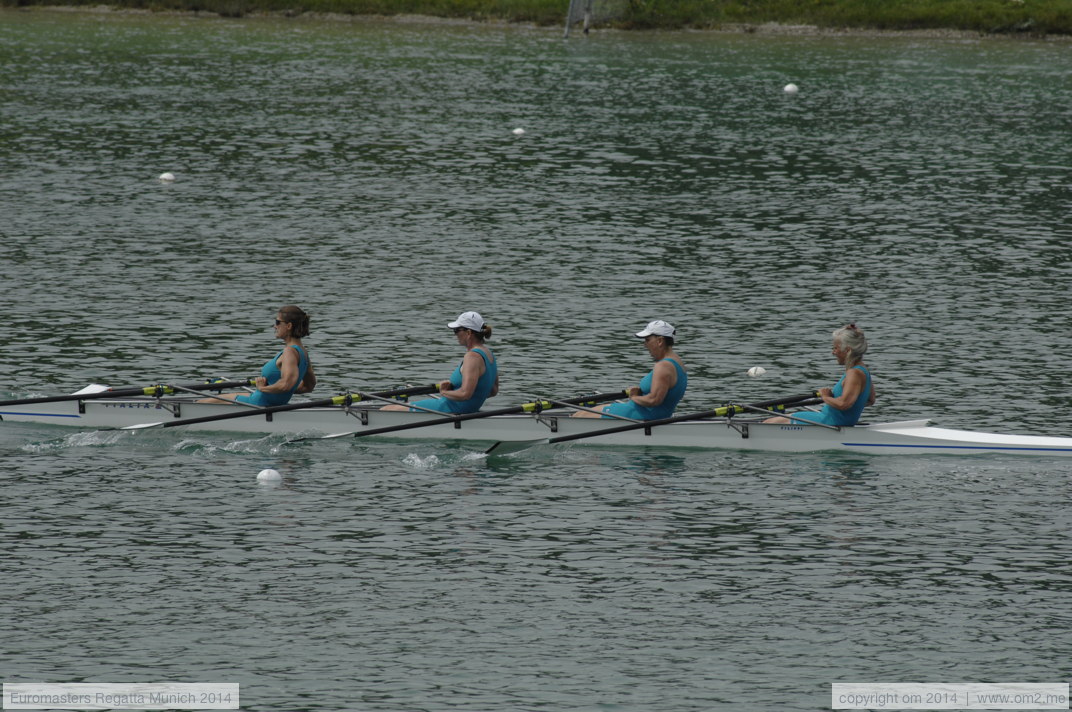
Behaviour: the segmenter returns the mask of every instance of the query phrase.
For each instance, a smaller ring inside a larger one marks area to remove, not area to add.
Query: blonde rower
[[[833,388],[823,388],[819,391],[825,406],[819,411],[803,411],[795,414],[793,419],[780,416],[768,419],[766,423],[783,423],[804,424],[808,421],[834,426],[853,426],[859,421],[863,408],[874,403],[875,396],[870,373],[862,359],[868,348],[863,331],[854,324],[849,324],[833,332],[832,353],[839,364],[845,366],[846,372]]]

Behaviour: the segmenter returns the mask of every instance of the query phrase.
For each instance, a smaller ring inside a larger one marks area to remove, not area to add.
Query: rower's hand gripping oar
[[[68,401],[77,401],[138,396],[160,397],[164,395],[170,395],[182,390],[192,391],[219,390],[255,385],[255,379],[251,378],[239,381],[227,381],[219,380],[193,384],[171,385],[160,384],[151,386],[102,390],[104,391],[55,396],[28,398],[0,401],[0,407],[27,404],[33,404]]]
[[[319,400],[256,408],[223,414],[132,425],[120,428],[124,430],[132,430],[159,427],[165,428],[232,419],[237,418],[318,407],[346,406],[352,403],[379,397],[393,396],[397,397],[430,394],[438,391],[438,383],[423,386],[411,387],[376,393],[349,393]]]
[[[546,400],[541,400],[510,407],[463,414],[442,414],[443,417],[391,426],[387,426],[325,436],[321,439],[351,436],[362,437],[450,423],[454,423],[500,415],[524,413],[538,413],[553,407],[556,403]],[[572,405],[589,405],[621,398],[628,393],[624,390],[620,391],[583,396],[562,400],[561,403]]]
[[[725,417],[751,410],[761,410],[774,414],[788,407],[811,405],[818,395],[818,390],[802,395],[792,396],[746,405],[729,404],[712,410],[615,426],[598,430],[533,440],[505,441],[497,442],[486,450],[485,454],[507,454],[541,444],[551,444],[606,435],[679,422],[709,418]]]

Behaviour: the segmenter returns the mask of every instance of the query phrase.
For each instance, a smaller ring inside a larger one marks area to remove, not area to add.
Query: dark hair
[[[301,338],[309,335],[309,315],[300,308],[294,305],[287,305],[278,310],[281,321],[292,324],[291,336],[297,338]]]
[[[480,330],[472,329],[466,327],[462,327],[474,334],[481,342],[491,337],[492,331],[492,327],[485,323]]]

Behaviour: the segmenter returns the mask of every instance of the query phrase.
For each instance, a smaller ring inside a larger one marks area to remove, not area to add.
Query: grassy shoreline
[[[689,29],[755,32],[856,31],[910,31],[928,33],[959,33],[1040,37],[1051,35],[1072,36],[1072,3],[1068,0],[595,0],[594,27],[635,30],[656,29]],[[112,10],[171,11],[214,14],[229,17],[269,14],[292,16],[311,14],[394,17],[416,16],[486,22],[497,21],[547,26],[564,24],[568,0],[110,0],[104,7]],[[0,0],[0,8],[65,7],[80,9],[101,8],[100,0]]]

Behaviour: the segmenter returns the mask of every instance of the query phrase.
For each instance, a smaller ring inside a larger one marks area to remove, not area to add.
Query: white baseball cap
[[[636,337],[643,338],[652,335],[670,337],[674,337],[676,331],[674,327],[666,321],[660,320],[651,321],[642,331],[636,333]]]
[[[448,324],[448,328],[454,329],[459,328],[464,328],[476,331],[481,331],[485,325],[485,321],[479,313],[474,311],[463,312],[455,321]]]

